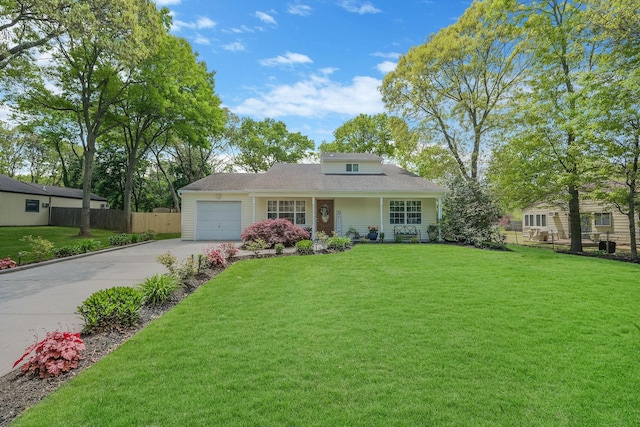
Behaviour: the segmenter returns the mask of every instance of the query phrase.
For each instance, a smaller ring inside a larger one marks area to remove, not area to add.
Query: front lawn
[[[513,252],[497,252],[442,245],[360,245],[348,253],[249,260],[236,263],[100,362],[82,373],[14,422],[16,426],[65,425],[129,426],[134,425],[335,426],[512,425],[640,425],[640,285],[640,266],[519,247]]]

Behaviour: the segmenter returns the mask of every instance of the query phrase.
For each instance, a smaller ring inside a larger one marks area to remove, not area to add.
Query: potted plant
[[[349,237],[353,240],[351,241],[356,241],[360,240],[360,236],[361,237],[359,233],[355,227],[351,226],[347,231],[345,234],[345,236]]]
[[[368,238],[373,241],[377,240],[378,236],[378,226],[369,226],[368,229],[369,233],[368,234]]]

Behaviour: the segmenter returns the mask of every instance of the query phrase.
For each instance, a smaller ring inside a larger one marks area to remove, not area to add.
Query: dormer
[[[367,153],[322,153],[321,160],[323,174],[370,175],[382,175],[382,158],[376,155]]]

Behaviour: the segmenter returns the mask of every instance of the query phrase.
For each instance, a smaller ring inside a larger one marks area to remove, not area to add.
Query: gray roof
[[[333,161],[373,161],[382,162],[383,158],[374,154],[366,153],[322,153],[321,160],[322,158],[322,162]]]
[[[437,193],[447,191],[442,187],[437,185],[395,165],[387,164],[382,165],[383,174],[323,174],[321,164],[284,164],[280,163],[273,166],[267,172],[258,174],[238,173],[219,173],[213,174],[180,189],[186,191],[226,191],[261,192],[276,191],[280,192],[295,191],[325,191],[346,192],[350,191],[371,192],[428,192]]]
[[[0,191],[5,192],[34,195],[59,197],[77,199],[82,199],[83,191],[82,189],[77,189],[33,183],[26,183],[16,180],[5,175],[0,175]],[[107,199],[92,193],[90,198],[93,200],[106,201]]]

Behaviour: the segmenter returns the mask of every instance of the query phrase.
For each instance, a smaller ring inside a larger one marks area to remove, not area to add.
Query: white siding
[[[329,162],[325,161],[322,166],[323,172],[326,174],[382,174],[382,164],[379,162],[369,162],[347,161],[333,161]],[[358,172],[346,172],[346,164],[358,164]]]
[[[25,194],[0,192],[0,226],[33,226],[48,225],[49,221],[49,208],[41,206],[44,203],[49,203],[49,196],[29,195]],[[26,212],[26,199],[33,200],[38,200],[39,212]]]
[[[213,202],[219,201],[224,202],[240,202],[241,210],[241,230],[243,230],[252,223],[253,199],[246,194],[230,193],[192,192],[186,192],[182,194],[181,224],[181,236],[182,240],[196,240],[197,202],[204,202],[208,201]]]

